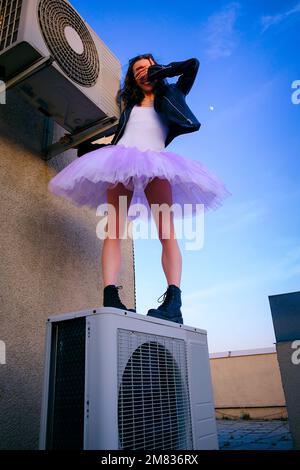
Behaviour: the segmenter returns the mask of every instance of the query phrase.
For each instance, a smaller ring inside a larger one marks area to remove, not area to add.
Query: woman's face
[[[146,82],[147,78],[147,69],[148,69],[150,65],[154,65],[156,63],[150,58],[146,58],[148,59],[143,58],[136,61],[133,65],[133,74],[135,78],[136,82],[141,89],[148,92],[152,90],[153,88],[153,83]]]

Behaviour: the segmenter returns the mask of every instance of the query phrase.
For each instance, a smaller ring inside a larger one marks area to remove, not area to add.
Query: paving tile
[[[252,420],[248,421],[236,420],[217,420],[219,444],[220,449],[253,450],[267,450],[271,449],[276,450],[288,450],[293,449],[292,439],[289,430],[289,426],[287,421],[276,420],[270,421]]]

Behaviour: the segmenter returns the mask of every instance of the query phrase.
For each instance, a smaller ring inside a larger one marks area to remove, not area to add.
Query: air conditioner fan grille
[[[76,11],[72,6],[63,0],[41,0],[38,6],[38,14],[39,22],[44,39],[52,55],[55,60],[70,79],[82,86],[90,87],[95,85],[98,79],[100,66],[98,52],[92,37],[87,27]],[[83,52],[79,53],[73,49],[66,37],[65,30],[66,26],[74,29],[79,36],[82,42]]]
[[[21,13],[22,4],[22,0],[0,0],[0,51],[1,51],[8,47],[17,40]]]
[[[183,450],[192,449],[192,439],[186,354],[186,346],[184,340],[146,334],[119,329],[118,334],[118,417],[119,443],[120,449],[136,450],[141,449]]]

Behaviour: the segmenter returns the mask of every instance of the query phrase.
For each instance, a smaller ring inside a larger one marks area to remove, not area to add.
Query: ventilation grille
[[[140,449],[183,450],[192,449],[192,436],[187,369],[186,346],[184,341],[176,339],[119,329],[118,336],[118,411],[119,445],[120,449],[136,450]]]
[[[70,4],[62,0],[41,0],[38,7],[38,16],[40,25],[44,39],[53,57],[57,62],[68,77],[78,84],[82,86],[90,87],[95,85],[98,79],[100,67],[98,53],[90,33],[84,22]],[[75,30],[74,38],[78,33],[83,49],[82,53],[76,52],[71,46],[67,40],[65,33],[66,26]]]
[[[85,334],[86,324],[85,317],[81,317],[76,319],[52,323],[51,354],[49,391],[47,430],[47,449],[83,449],[84,415],[85,364]]]
[[[21,11],[23,0],[0,0],[0,52],[6,48],[16,41],[18,36],[18,31],[21,13]]]

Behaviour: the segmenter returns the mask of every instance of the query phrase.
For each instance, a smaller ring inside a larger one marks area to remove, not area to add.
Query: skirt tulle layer
[[[101,204],[107,204],[107,189],[115,186],[120,182],[133,193],[128,212],[128,219],[133,220],[139,217],[145,218],[144,211],[140,212],[132,211],[131,207],[136,204],[143,204],[147,209],[147,218],[151,219],[151,211],[144,191],[148,183],[156,177],[169,180],[172,190],[172,202],[179,205],[181,209],[178,213],[174,211],[174,219],[197,215],[196,204],[203,204],[203,210],[216,209],[222,205],[222,201],[231,194],[222,181],[201,163],[194,160],[169,151],[141,150],[134,146],[129,147],[119,144],[117,145],[108,145],[90,152],[73,161],[49,181],[48,190],[54,194],[67,198],[77,206],[85,206],[95,209]],[[185,204],[189,205],[190,209],[186,210]]]

